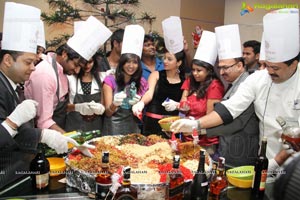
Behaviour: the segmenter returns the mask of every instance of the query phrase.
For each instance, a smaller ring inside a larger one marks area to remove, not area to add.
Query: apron
[[[131,133],[140,133],[141,131],[138,126],[138,120],[133,114],[131,110],[132,109],[124,109],[120,106],[117,111],[110,117],[105,116],[104,120],[103,127],[102,135],[125,135]]]
[[[69,104],[68,94],[66,95],[64,100],[60,101],[59,94],[60,89],[59,84],[59,79],[58,74],[56,60],[54,56],[52,59],[52,66],[55,72],[57,80],[57,86],[56,95],[58,99],[58,103],[53,113],[52,119],[56,122],[56,124],[62,128],[63,129],[65,128],[66,120],[66,113],[68,102]]]
[[[76,130],[80,130],[85,132],[95,130],[101,130],[102,128],[102,116],[100,115],[92,115],[86,116],[82,115],[78,112],[74,111],[67,113],[66,124],[65,130],[67,131],[67,132]],[[100,92],[93,94],[78,94],[78,80],[77,78],[76,88],[76,92],[73,104],[86,102],[90,102],[93,100],[96,102],[100,102],[101,98],[101,92]]]

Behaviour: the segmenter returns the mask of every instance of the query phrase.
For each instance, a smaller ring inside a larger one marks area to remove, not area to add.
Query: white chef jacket
[[[254,101],[255,111],[260,121],[260,137],[264,136],[268,136],[267,155],[268,159],[274,158],[277,153],[281,150],[281,145],[279,141],[280,133],[282,130],[280,126],[276,121],[276,117],[280,116],[289,121],[294,120],[299,127],[300,121],[300,74],[299,64],[296,71],[290,79],[282,83],[274,83],[269,75],[267,70],[258,70],[249,76],[245,81],[241,83],[236,93],[229,99],[221,102],[228,110],[231,114],[233,118],[237,117]]]
[[[77,76],[75,75],[68,75],[67,78],[68,78],[69,86],[69,101],[72,105],[74,103],[74,99],[76,94],[76,83],[77,85],[77,93],[79,94],[83,94],[83,91],[81,85],[80,80],[79,78],[77,83]],[[91,94],[99,93],[101,90],[101,88],[99,88],[98,84],[95,78],[93,76],[91,90]]]

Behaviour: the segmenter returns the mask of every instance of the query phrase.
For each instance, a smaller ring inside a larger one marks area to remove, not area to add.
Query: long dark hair
[[[118,87],[118,91],[122,91],[125,87],[126,86],[124,72],[124,67],[125,63],[131,60],[137,60],[138,64],[138,67],[136,71],[131,77],[131,79],[129,83],[134,82],[136,83],[136,87],[138,92],[140,89],[140,82],[142,75],[142,67],[140,57],[134,54],[128,53],[126,53],[121,55],[118,66],[117,66],[115,75],[116,81]]]
[[[180,66],[179,67],[179,71],[180,71],[179,75],[181,79],[184,79],[185,77],[185,62],[186,64],[185,59],[185,54],[183,50],[179,52],[175,54],[174,54],[177,61],[178,63],[178,61],[182,61]]]
[[[194,77],[192,72],[189,77],[190,79],[190,88],[188,96],[192,95],[195,91],[197,98],[201,98],[205,97],[207,90],[212,81],[215,79],[219,80],[221,82],[215,71],[213,66],[210,64],[206,62],[200,60],[194,59],[192,62],[193,65],[197,65],[197,66],[205,68],[208,72],[208,73],[204,81],[205,82],[197,82]]]

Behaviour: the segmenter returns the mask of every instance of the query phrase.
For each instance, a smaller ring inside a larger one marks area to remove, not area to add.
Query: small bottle
[[[179,170],[180,162],[180,157],[179,155],[175,155],[173,159],[173,166],[172,170],[169,173],[169,200],[174,200],[183,199],[184,181],[184,177],[180,169]]]
[[[219,157],[218,162],[217,172],[212,178],[210,185],[210,192],[209,199],[226,199],[227,194],[227,190],[228,182],[227,178],[225,174],[225,158],[223,157]]]
[[[263,137],[260,154],[259,155],[256,160],[254,169],[254,173],[252,185],[252,196],[256,199],[263,199],[264,195],[266,182],[267,176],[268,163],[268,159],[266,156],[267,141],[267,137]]]
[[[191,199],[196,200],[206,200],[208,195],[208,181],[205,170],[205,155],[206,151],[201,149],[200,151],[200,155],[198,167],[196,174],[194,176],[191,188]]]
[[[286,143],[296,151],[300,151],[300,147],[297,144],[299,140],[298,138],[300,138],[300,133],[298,123],[297,121],[294,125],[288,125],[288,123],[280,116],[275,119],[282,128],[283,132],[281,136],[282,142]]]
[[[123,180],[121,185],[117,190],[115,195],[113,199],[116,200],[137,200],[137,189],[132,186],[131,184],[130,177],[131,169],[128,165],[127,167],[124,167],[123,172]]]
[[[110,194],[109,190],[112,184],[111,176],[112,174],[109,169],[109,153],[108,151],[104,151],[102,154],[102,159],[101,170],[97,176],[95,180],[96,182],[96,199],[98,200],[111,199],[112,195],[113,194]],[[109,197],[110,195],[110,199]]]
[[[32,160],[30,164],[30,168],[32,183],[33,187],[40,190],[47,188],[47,187],[49,184],[49,176],[50,168],[49,161],[46,159],[45,154],[45,149],[43,144],[39,143],[38,146],[38,152],[34,159]]]

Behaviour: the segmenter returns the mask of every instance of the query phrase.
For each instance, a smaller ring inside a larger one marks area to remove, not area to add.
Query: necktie
[[[24,86],[20,84],[21,85],[17,85],[16,91],[18,95],[19,100],[21,103],[24,99],[25,101],[24,90]]]

